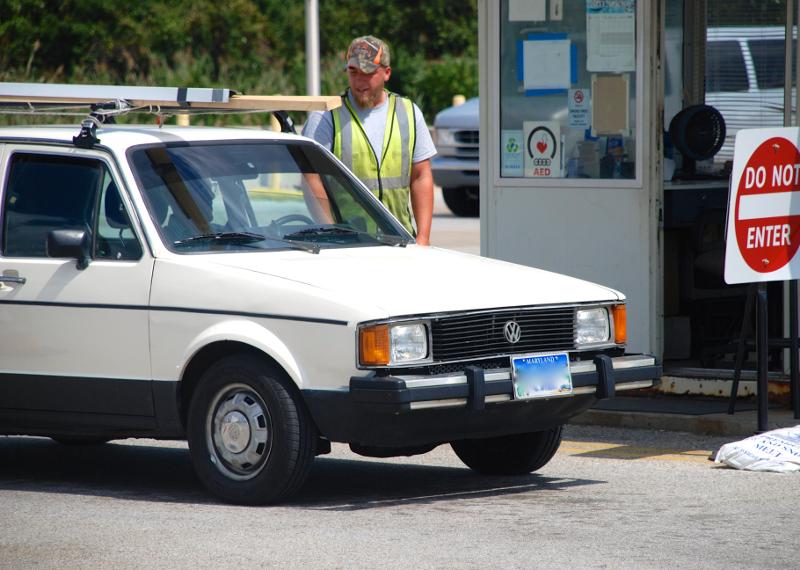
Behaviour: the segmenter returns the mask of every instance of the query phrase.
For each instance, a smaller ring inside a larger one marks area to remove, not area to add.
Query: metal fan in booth
[[[682,176],[696,177],[696,162],[710,159],[714,157],[724,144],[726,133],[725,121],[721,113],[714,107],[707,105],[693,105],[683,109],[670,121],[669,132],[670,139],[673,145],[683,155],[683,163]]]

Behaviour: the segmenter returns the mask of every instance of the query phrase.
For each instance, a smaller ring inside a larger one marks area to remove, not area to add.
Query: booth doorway
[[[666,0],[664,47],[664,147],[663,220],[664,361],[666,373],[683,376],[724,377],[733,367],[739,336],[754,337],[753,326],[743,326],[749,285],[728,286],[723,281],[726,212],[735,133],[742,128],[784,126],[785,63],[787,2],[768,3],[745,0]],[[770,337],[784,337],[784,298],[782,282],[768,284]],[[783,371],[782,351],[776,348],[770,359],[770,370]],[[755,350],[748,350],[744,368],[755,368]],[[793,46],[796,32],[788,39]],[[797,75],[792,67],[790,81]]]

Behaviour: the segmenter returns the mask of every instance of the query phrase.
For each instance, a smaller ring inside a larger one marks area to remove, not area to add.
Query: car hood
[[[563,275],[483,257],[436,248],[411,245],[407,247],[372,247],[337,249],[324,249],[317,255],[297,251],[256,254],[234,254],[221,256],[217,263],[226,267],[256,272],[301,283],[330,292],[333,299],[356,299],[360,309],[370,306],[380,313],[376,318],[443,312],[534,305],[545,305],[615,300],[624,298],[621,294],[609,288]]]
[[[437,128],[453,128],[472,129],[477,130],[479,127],[479,98],[471,98],[461,105],[445,109],[437,114],[433,125]]]

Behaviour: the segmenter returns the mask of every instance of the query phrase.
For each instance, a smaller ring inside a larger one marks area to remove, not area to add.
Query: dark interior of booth
[[[745,0],[709,0],[702,2],[667,0],[664,45],[664,185],[662,218],[664,262],[664,365],[666,373],[685,376],[728,377],[735,366],[737,350],[741,350],[743,370],[752,370],[756,367],[754,314],[747,298],[755,293],[753,284],[727,285],[724,279],[726,221],[735,132],[743,128],[783,126],[786,3],[755,3]],[[767,284],[769,337],[784,337],[784,285],[780,281]],[[777,348],[770,350],[769,369],[776,371],[783,370],[783,350]]]

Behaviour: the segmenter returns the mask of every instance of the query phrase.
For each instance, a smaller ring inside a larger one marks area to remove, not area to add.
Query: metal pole
[[[729,399],[728,414],[731,415],[735,413],[736,400],[738,393],[738,389],[742,371],[746,347],[746,335],[749,330],[752,317],[752,308],[756,292],[756,285],[750,284],[748,288],[740,335],[737,345],[737,349],[735,358],[734,375]]]
[[[790,390],[794,415],[794,419],[800,419],[800,373],[798,370],[798,330],[797,281],[794,281],[794,291],[790,290],[790,294],[794,302],[794,307],[792,311],[794,318],[795,329],[791,331],[792,339],[791,348],[793,357],[790,381]],[[800,87],[800,65],[797,61],[795,67],[794,90],[790,89],[793,95],[790,99],[790,104],[794,110],[794,125],[800,124],[798,115],[797,92]],[[800,60],[800,33],[798,33],[796,38],[795,53],[795,58]],[[800,0],[798,0],[797,6],[798,20],[800,20]],[[792,30],[787,34],[787,42],[792,36]],[[791,69],[790,65],[787,69]]]
[[[798,403],[800,396],[798,373],[798,288],[796,279],[789,282],[789,319],[790,381],[790,396],[795,418],[800,418],[800,407]],[[786,4],[785,49],[784,113],[784,126],[791,126],[793,122],[793,104],[796,97],[796,91],[793,98],[793,89],[792,64],[794,56],[800,52],[800,43],[797,49],[793,54],[793,2],[788,0]],[[800,0],[798,0],[798,13],[800,16]],[[795,71],[800,74],[800,68]],[[800,37],[796,40],[800,42]]]
[[[792,86],[793,80],[792,73],[792,66],[793,44],[792,40],[793,20],[793,3],[787,0],[786,7],[785,38],[785,64],[784,87],[784,126],[791,126],[792,122],[791,116],[792,104]]]
[[[305,0],[306,27],[306,87],[307,95],[320,95],[320,78],[319,29],[318,0]]]
[[[798,286],[797,279],[790,282],[789,294],[790,298],[789,308],[790,314],[790,392],[795,419],[800,418],[800,404],[797,403],[800,399],[800,387],[798,384],[799,377],[798,373],[800,367],[798,355]]]
[[[757,387],[758,409],[758,426],[757,430],[759,433],[767,431],[768,419],[768,315],[767,283],[759,283],[757,294],[757,348],[758,370]]]

